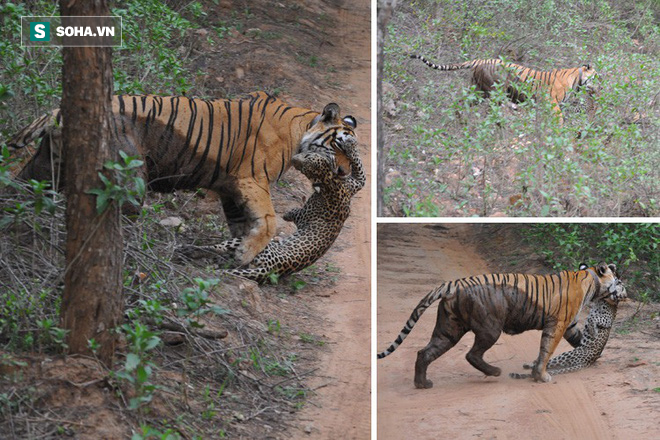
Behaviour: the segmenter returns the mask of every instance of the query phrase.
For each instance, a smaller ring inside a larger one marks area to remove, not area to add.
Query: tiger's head
[[[338,168],[334,155],[327,155],[309,151],[304,153],[299,153],[293,156],[292,161],[292,165],[312,182],[313,186],[330,182],[338,174]]]
[[[595,82],[596,77],[597,79],[597,73],[591,64],[583,64],[578,70],[578,80],[576,86],[579,90],[582,86],[589,92],[596,92],[597,88]]]
[[[323,112],[314,118],[302,138],[298,152],[301,153],[312,152],[327,156],[336,157],[339,175],[347,175],[351,173],[350,165],[348,160],[343,152],[343,145],[350,140],[354,141],[358,138],[355,133],[357,122],[353,116],[348,115],[341,118],[339,106],[333,102],[325,106]]]
[[[604,299],[609,302],[617,302],[628,297],[625,287],[620,279],[616,276],[616,266],[613,264],[607,264],[602,262],[594,267],[589,267],[585,264],[580,264],[580,270],[586,270],[597,280],[599,288],[592,298],[592,300]]]

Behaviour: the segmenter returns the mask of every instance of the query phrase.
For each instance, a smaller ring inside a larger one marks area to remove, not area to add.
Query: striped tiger
[[[343,142],[355,139],[356,119],[351,116],[340,117],[339,105],[333,103],[326,105],[322,113],[308,109],[294,107],[264,92],[256,92],[239,99],[195,99],[177,96],[165,97],[149,95],[115,95],[112,100],[111,136],[116,149],[144,158],[145,165],[141,172],[151,190],[165,192],[181,189],[205,188],[218,193],[232,236],[244,238],[236,254],[239,262],[248,263],[265,247],[276,231],[275,214],[271,200],[270,185],[281,177],[290,166],[292,158],[296,153],[311,151],[336,157],[342,175],[350,174],[347,160],[341,152]],[[49,180],[52,176],[52,158],[61,163],[61,112],[54,110],[33,122],[10,140],[8,146],[13,149],[21,148],[38,139],[42,139],[39,150],[17,177],[21,179]]]
[[[471,84],[487,98],[495,87],[495,83],[504,84],[507,95],[514,102],[524,102],[527,98],[524,93],[515,84],[521,82],[531,82],[531,92],[537,95],[540,90],[544,90],[549,93],[550,99],[562,125],[564,120],[559,104],[566,100],[570,91],[585,87],[588,91],[594,88],[593,81],[596,76],[596,70],[589,64],[585,64],[579,67],[564,69],[555,69],[548,71],[540,71],[513,63],[505,62],[500,59],[473,60],[455,64],[437,65],[420,55],[412,54],[411,58],[420,60],[430,67],[442,71],[451,71],[463,69],[472,69],[472,75]]]
[[[616,317],[619,302],[617,298],[608,298],[595,302],[591,308],[585,324],[580,345],[549,360],[547,368],[553,375],[573,372],[590,366],[600,357],[608,341],[611,329]],[[532,374],[509,373],[510,378],[521,379],[529,378]],[[533,369],[534,362],[522,365],[526,369]]]
[[[324,255],[338,237],[349,214],[352,197],[365,186],[366,176],[355,142],[345,142],[344,151],[351,165],[352,173],[348,176],[339,176],[336,172],[336,164],[334,159],[310,152],[297,154],[293,159],[293,166],[311,181],[314,191],[302,207],[293,209],[282,216],[284,220],[293,222],[296,226],[296,231],[291,235],[279,241],[272,240],[262,252],[258,254],[248,267],[230,269],[223,272],[265,283],[273,274],[281,277],[299,271],[311,265]],[[205,248],[209,250],[231,255],[236,246],[241,242],[235,239]]]
[[[580,344],[582,335],[577,326],[577,316],[586,302],[610,297],[620,299],[626,297],[625,287],[615,275],[616,266],[600,263],[596,266],[576,271],[563,271],[557,274],[543,275],[511,274],[493,274],[470,277],[444,283],[427,294],[418,304],[395,341],[384,351],[378,354],[378,360],[388,356],[400,345],[429,306],[439,300],[437,321],[430,341],[426,347],[418,352],[415,368],[414,384],[418,388],[429,388],[434,385],[426,376],[428,365],[451,348],[471,329],[475,334],[475,341],[466,358],[470,364],[488,376],[499,376],[502,370],[485,362],[482,356],[498,339],[502,331],[508,334],[516,334],[533,329],[542,330],[540,351],[531,376],[538,381],[548,382],[552,379],[546,370],[549,361],[563,335],[575,346]]]

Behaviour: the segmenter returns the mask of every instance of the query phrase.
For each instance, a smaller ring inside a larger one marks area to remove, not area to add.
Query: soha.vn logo
[[[115,37],[115,28],[110,26],[98,26],[94,27],[90,26],[57,26],[55,29],[55,33],[59,38],[64,36],[71,37]],[[51,23],[47,22],[30,22],[30,41],[42,41],[46,42],[51,41],[50,27]]]
[[[30,22],[30,41],[47,42],[51,40],[50,29],[50,22]]]

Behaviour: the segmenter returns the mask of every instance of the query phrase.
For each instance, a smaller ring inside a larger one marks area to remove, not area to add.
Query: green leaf
[[[14,218],[11,216],[7,216],[9,215],[1,217],[0,220],[0,228],[3,228],[9,224],[13,222]]]
[[[98,214],[99,214],[103,213],[108,206],[109,202],[108,201],[108,197],[106,193],[102,192],[98,194],[96,204],[96,209]]]
[[[133,353],[129,353],[126,358],[125,365],[125,369],[128,371],[132,371],[136,369],[136,368],[140,363],[140,359],[138,355]]]
[[[160,344],[161,340],[159,337],[155,336],[151,337],[151,339],[150,337],[145,346],[145,351],[151,350]]]
[[[136,372],[136,376],[139,383],[143,383],[147,381],[149,377],[149,373],[146,368],[142,365],[141,365],[137,367]]]

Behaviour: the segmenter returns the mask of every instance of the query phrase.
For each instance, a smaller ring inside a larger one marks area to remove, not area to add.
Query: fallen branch
[[[180,323],[179,322],[171,321],[156,323],[150,319],[150,324],[162,329],[181,333],[190,334],[208,339],[223,339],[228,336],[228,332],[226,329],[216,330],[212,330],[204,328],[193,328],[187,327]]]

